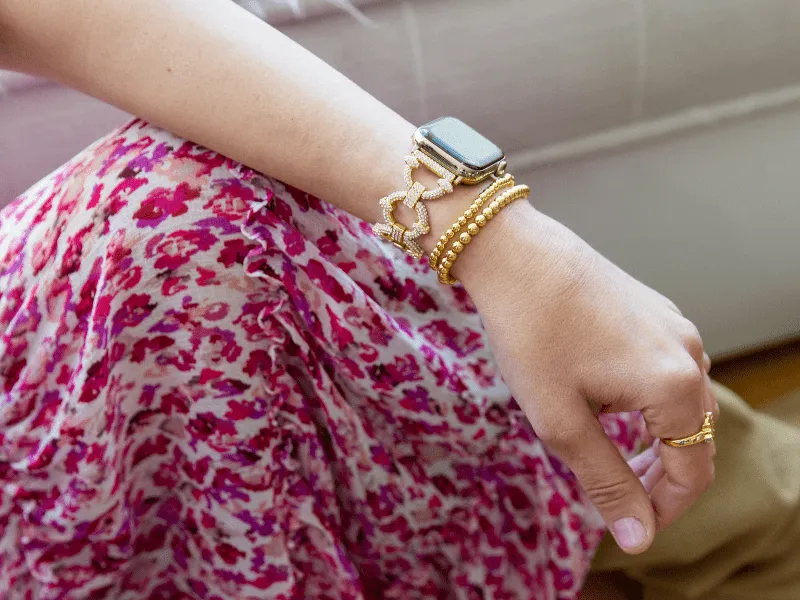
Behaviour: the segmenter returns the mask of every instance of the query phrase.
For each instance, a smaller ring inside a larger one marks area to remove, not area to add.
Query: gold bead
[[[482,212],[483,216],[488,220],[490,220],[494,215],[494,214],[491,208],[487,207]]]
[[[479,226],[474,223],[472,223],[468,226],[467,230],[470,235],[474,236],[478,234],[480,230]]]
[[[462,252],[464,250],[464,246],[461,242],[457,241],[452,244],[451,248],[453,252],[458,253]]]
[[[452,229],[448,229],[445,234],[448,239],[452,239],[454,237],[455,233]]]
[[[466,245],[470,243],[472,236],[468,233],[462,233],[459,238],[459,240],[462,244]]]
[[[496,200],[489,205],[489,207],[494,214],[497,214],[501,208],[499,202]]]
[[[487,221],[486,217],[482,214],[479,215],[475,217],[475,222],[479,227],[483,227],[486,225]]]
[[[467,219],[469,219],[473,217],[474,213],[472,209],[467,209],[469,210],[465,211],[464,216]]]
[[[451,250],[446,255],[447,260],[451,262],[455,262],[457,260],[458,256],[455,252]]]
[[[451,268],[453,263],[450,261],[446,259],[445,259],[440,263],[442,268],[446,269],[450,269]]]
[[[460,226],[463,227],[467,224],[467,220],[464,216],[460,216],[457,221]]]

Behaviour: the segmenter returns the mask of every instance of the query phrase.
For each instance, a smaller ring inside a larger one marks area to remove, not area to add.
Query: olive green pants
[[[800,395],[783,403],[783,413],[777,416],[754,410],[727,388],[714,385],[721,409],[716,430],[716,480],[710,489],[684,516],[658,535],[649,551],[637,556],[623,554],[607,535],[593,563],[593,571],[622,571],[644,585],[644,600],[800,600]]]

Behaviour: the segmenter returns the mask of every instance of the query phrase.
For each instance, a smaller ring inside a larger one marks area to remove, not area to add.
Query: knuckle
[[[616,480],[618,481],[581,482],[588,496],[594,505],[599,508],[611,507],[626,500],[630,493],[628,482]]]
[[[672,437],[672,432],[675,428],[673,424],[674,419],[670,416],[668,412],[660,408],[654,407],[645,407],[641,411],[646,423],[648,431],[652,436],[657,438],[664,437]]]
[[[668,309],[672,311],[681,316],[683,315],[683,314],[678,307],[673,301],[668,298],[665,297],[665,302]]]
[[[537,432],[538,437],[547,445],[560,454],[567,454],[574,445],[578,442],[580,434],[577,430],[567,428],[547,427],[542,430]]]
[[[681,341],[686,349],[692,357],[703,357],[704,348],[702,338],[699,331],[694,323],[684,319],[684,323],[682,325]]]
[[[704,385],[705,381],[705,375],[693,361],[683,361],[679,364],[673,365],[667,375],[670,386],[674,392],[684,398],[698,396]]]
[[[702,422],[702,409],[705,399],[705,373],[687,355],[684,359],[672,360],[660,371],[658,376],[660,381],[646,406],[641,411],[647,424],[649,432],[656,437],[684,437],[698,430]]]

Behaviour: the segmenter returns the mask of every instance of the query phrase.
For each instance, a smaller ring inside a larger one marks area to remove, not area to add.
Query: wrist
[[[450,274],[460,281],[473,297],[479,296],[481,288],[507,283],[519,269],[536,255],[542,260],[555,222],[538,212],[529,201],[521,199],[508,205],[496,215],[492,219],[460,254],[458,259],[450,270]],[[457,186],[453,192],[442,198],[427,203],[431,231],[417,240],[428,257],[437,244],[441,235],[456,222],[490,182],[479,184]],[[410,210],[402,216],[411,219]],[[427,183],[423,175],[419,181]]]
[[[549,280],[560,272],[561,266],[568,268],[575,261],[579,262],[587,247],[584,241],[566,227],[536,210],[529,201],[516,201],[497,214],[492,220],[461,254],[453,267],[452,273],[464,286],[479,309],[487,303],[494,303],[498,297],[527,296],[534,298],[535,294],[550,286]],[[539,289],[516,289],[522,286],[529,286],[530,281],[536,281]]]
[[[479,296],[482,288],[494,285],[506,278],[504,273],[516,270],[516,263],[522,258],[520,255],[531,237],[536,235],[537,223],[539,214],[528,200],[521,200],[511,204],[497,214],[490,222],[459,256],[451,270],[452,275],[459,280],[471,296]]]
[[[460,281],[474,299],[483,288],[491,286],[492,282],[509,283],[513,278],[511,274],[535,259],[534,254],[542,255],[553,221],[538,213],[529,202],[520,199],[511,202],[494,215],[490,221],[463,251],[458,249],[459,257],[450,270],[451,275]],[[456,186],[442,196],[432,198],[425,202],[426,215],[421,215],[395,198],[391,200],[394,220],[407,227],[425,216],[429,225],[429,233],[410,237],[418,245],[417,250],[429,256],[436,247],[441,235],[455,223],[493,181],[484,177],[472,179],[480,182],[473,186],[466,183]],[[377,160],[372,173],[391,173],[394,168],[394,176],[378,177],[383,186],[392,181],[384,195],[403,189],[408,185],[396,163],[396,158],[385,164]],[[428,190],[436,190],[442,173],[436,175],[426,168],[415,168],[412,178]],[[401,154],[400,146],[407,147],[409,136],[397,136],[397,154]],[[388,240],[386,228],[379,234]],[[390,231],[394,234],[394,225]]]

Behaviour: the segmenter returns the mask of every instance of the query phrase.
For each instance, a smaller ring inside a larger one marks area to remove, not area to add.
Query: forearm
[[[45,75],[102,99],[197,142],[330,201],[363,218],[375,218],[377,199],[397,182],[402,156],[409,146],[412,125],[296,43],[227,0],[99,0],[67,0],[44,2],[3,0],[3,12],[13,68]]]
[[[56,1],[4,0],[0,6],[0,35],[4,60],[13,69],[45,75],[101,99],[315,195],[371,222],[379,218],[378,198],[402,187],[402,157],[408,152],[413,125],[306,50],[228,0],[138,0],[64,0]],[[464,186],[446,198],[428,204],[433,234],[420,241],[429,251],[437,237],[470,202],[478,190]],[[464,269],[477,253],[477,249],[465,255],[459,266]]]

